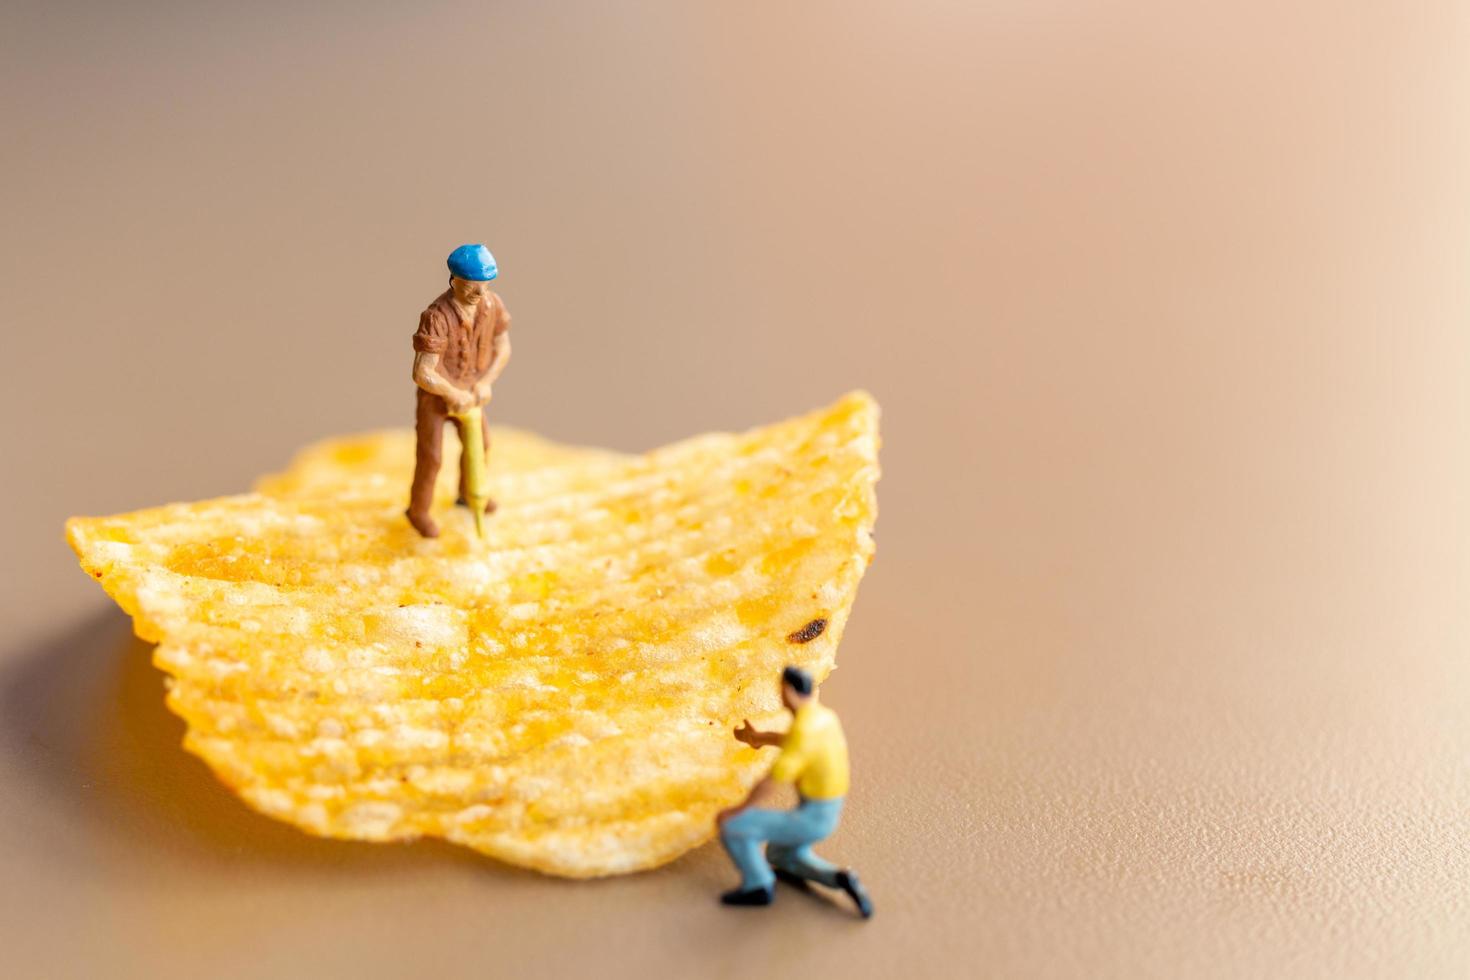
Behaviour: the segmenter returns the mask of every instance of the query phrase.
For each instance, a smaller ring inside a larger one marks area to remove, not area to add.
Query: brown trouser
[[[458,427],[460,422],[452,417],[443,398],[418,388],[417,397],[416,430],[417,443],[415,468],[409,510],[417,515],[428,516],[432,505],[435,484],[442,460],[442,435],[445,421],[454,421]],[[489,455],[490,441],[488,425],[482,421],[481,429],[487,460]],[[460,497],[466,500],[465,469],[461,460],[460,473]],[[461,425],[459,434],[463,445],[464,433]]]

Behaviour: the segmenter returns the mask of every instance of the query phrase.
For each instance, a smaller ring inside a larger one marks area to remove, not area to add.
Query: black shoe
[[[766,906],[772,904],[774,897],[774,886],[744,890],[737,889],[726,892],[721,897],[721,902],[726,905],[737,906]]]
[[[860,882],[855,872],[848,870],[841,870],[836,875],[836,883],[854,902],[863,919],[869,919],[873,913],[873,907],[870,899]]]
[[[807,889],[809,885],[808,879],[784,869],[776,868],[773,872],[779,881],[797,888]]]

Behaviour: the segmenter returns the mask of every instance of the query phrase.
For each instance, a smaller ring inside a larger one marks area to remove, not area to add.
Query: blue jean
[[[722,844],[741,873],[743,889],[770,888],[774,882],[773,867],[835,888],[838,868],[815,855],[810,847],[831,835],[838,825],[843,798],[823,800],[804,800],[793,810],[747,809],[724,823],[720,832]],[[770,844],[765,857],[761,853],[761,844]]]

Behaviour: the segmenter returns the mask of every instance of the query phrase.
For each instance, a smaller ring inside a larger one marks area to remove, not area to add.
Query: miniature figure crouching
[[[787,666],[782,675],[782,701],[794,716],[786,734],[754,730],[747,721],[733,733],[737,739],[752,747],[779,746],[781,750],[768,776],[759,781],[743,803],[721,812],[717,819],[722,843],[742,875],[741,886],[722,895],[724,904],[744,906],[768,905],[773,901],[775,879],[804,887],[808,881],[847,892],[864,919],[872,916],[872,904],[854,871],[836,867],[813,853],[812,846],[830,836],[837,828],[849,780],[848,753],[842,729],[835,712],[818,703],[813,677],[801,668]],[[801,800],[792,810],[764,809],[756,805],[769,797],[776,783],[794,783]],[[763,844],[768,845],[764,857],[760,851]]]
[[[468,434],[464,415],[492,400],[492,385],[510,360],[509,315],[500,297],[487,286],[499,274],[494,257],[483,244],[466,244],[454,250],[448,258],[450,288],[433,301],[421,315],[413,341],[414,354],[413,379],[417,386],[416,461],[407,520],[425,538],[437,537],[440,529],[430,514],[437,475],[440,469],[443,426],[452,419],[459,428],[462,446],[471,438],[481,439],[487,457],[489,449],[488,427],[482,423],[478,434]],[[461,458],[459,503],[466,506],[474,496],[466,484],[467,468]],[[497,505],[486,497],[485,512],[492,513]]]

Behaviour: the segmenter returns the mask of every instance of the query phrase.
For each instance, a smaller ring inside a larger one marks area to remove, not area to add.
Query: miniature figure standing
[[[854,870],[838,868],[814,854],[811,846],[829,837],[837,827],[849,780],[848,752],[837,714],[819,703],[811,675],[792,665],[782,673],[782,702],[794,715],[786,734],[754,730],[748,720],[733,732],[737,739],[754,748],[779,745],[781,750],[768,776],[759,781],[743,803],[721,812],[717,818],[722,843],[742,875],[741,887],[723,894],[722,903],[740,906],[764,906],[773,902],[775,878],[804,887],[807,880],[847,892],[864,919],[872,916],[873,907]],[[776,783],[794,783],[801,799],[793,810],[762,809],[755,806],[769,797]],[[760,845],[769,843],[765,857]]]
[[[452,419],[459,428],[462,446],[478,437],[487,456],[490,441],[487,427],[481,422],[478,435],[468,433],[475,413],[492,399],[492,385],[510,360],[509,315],[501,298],[487,287],[499,274],[495,259],[484,244],[467,244],[455,249],[447,259],[450,287],[423,311],[413,341],[414,354],[413,379],[417,386],[416,463],[407,518],[424,538],[438,537],[439,527],[430,515],[435,483],[441,462],[443,424]],[[476,495],[467,482],[470,475],[467,453],[461,455],[459,504],[469,506]],[[497,504],[485,496],[484,512],[493,513]]]

